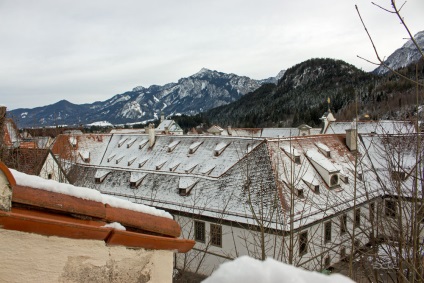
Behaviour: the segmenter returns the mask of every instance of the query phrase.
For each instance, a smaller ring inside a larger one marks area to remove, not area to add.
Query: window
[[[389,217],[395,217],[396,215],[396,202],[394,200],[390,200],[386,199],[385,202],[385,215]]]
[[[346,257],[346,247],[342,246],[340,250],[340,260],[344,260]]]
[[[301,256],[307,253],[308,249],[308,232],[306,231],[299,234],[299,255]]]
[[[360,227],[361,220],[360,209],[356,209],[354,215],[354,221],[355,219],[354,225],[355,223],[354,227],[356,228]]]
[[[210,229],[211,245],[222,247],[222,225],[210,224]]]
[[[330,242],[332,237],[331,232],[332,225],[331,221],[325,223],[325,229],[324,242],[326,243]]]
[[[333,186],[338,185],[338,175],[336,174],[334,175],[332,175],[330,181],[330,185]]]
[[[48,175],[48,179],[52,179],[52,174],[50,172]]]
[[[373,224],[374,217],[375,213],[375,203],[373,202],[371,203],[370,204],[369,209],[370,217],[369,215],[370,219],[371,224]]]
[[[195,240],[199,242],[205,242],[205,222],[197,221],[195,221],[194,224],[195,231],[194,231],[195,236]]]
[[[340,217],[340,234],[342,235],[346,233],[347,231],[347,216],[348,215],[344,214]]]
[[[324,260],[324,267],[327,268],[329,267],[331,263],[330,258],[330,257],[331,256],[327,255]]]

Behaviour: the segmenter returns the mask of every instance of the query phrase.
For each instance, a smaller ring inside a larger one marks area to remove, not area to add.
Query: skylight
[[[296,148],[292,147],[289,146],[291,145],[284,145],[280,147],[295,163],[299,164],[301,163],[300,158],[301,155],[300,154]]]
[[[90,152],[87,150],[83,150],[79,152],[79,154],[82,160],[87,163],[90,162]]]

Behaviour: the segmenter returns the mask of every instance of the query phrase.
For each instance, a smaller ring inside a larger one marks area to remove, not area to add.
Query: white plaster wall
[[[0,254],[0,282],[133,282],[172,282],[173,262],[173,251],[156,251],[141,249],[129,249],[121,246],[107,247],[103,241],[87,240],[78,240],[56,237],[48,237],[35,234],[0,229],[0,241],[1,245]]]
[[[338,263],[341,259],[340,252],[343,245],[346,249],[346,255],[350,254],[352,242],[352,231],[355,229],[355,239],[359,241],[363,247],[368,241],[370,229],[369,214],[369,208],[367,203],[357,207],[361,209],[361,225],[359,228],[354,228],[354,214],[353,210],[346,211],[347,217],[347,232],[341,236],[340,231],[340,214],[334,215],[331,218],[308,227],[299,232],[294,233],[293,238],[293,265],[302,267],[306,269],[319,271],[325,268],[324,263],[325,257],[330,256],[330,264]],[[260,237],[258,233],[235,226],[222,225],[222,247],[218,247],[208,244],[210,237],[210,226],[211,222],[199,220],[205,222],[205,243],[196,242],[194,249],[186,254],[178,254],[176,258],[176,267],[205,275],[209,275],[222,263],[243,255],[248,255],[259,259],[261,255],[260,244]],[[290,237],[287,236],[283,238],[282,231],[279,235],[269,234],[266,235],[266,256],[288,263]],[[182,229],[182,238],[194,239],[194,219],[178,216],[176,218]],[[299,253],[299,234],[304,231],[308,231],[308,252],[300,257]],[[332,221],[332,239],[329,243],[324,243],[324,223],[328,221]],[[203,251],[207,251],[206,256]]]
[[[68,183],[68,182],[64,176],[64,175],[60,169],[58,164],[54,158],[53,157],[51,153],[49,153],[44,163],[40,172],[40,177],[47,179],[49,174],[52,174],[52,180],[54,180],[63,183]]]

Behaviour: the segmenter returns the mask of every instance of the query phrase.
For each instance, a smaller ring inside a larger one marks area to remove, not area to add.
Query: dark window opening
[[[197,221],[194,222],[195,234],[195,240],[199,242],[205,242],[205,222]]]
[[[331,241],[332,235],[331,236],[332,223],[330,222],[326,222],[325,225],[325,229],[324,242],[327,243]]]
[[[301,256],[307,253],[308,251],[308,232],[306,231],[304,232],[302,232],[299,236],[299,255]]]
[[[211,245],[222,247],[222,227],[221,225],[211,224],[210,227],[211,241]]]

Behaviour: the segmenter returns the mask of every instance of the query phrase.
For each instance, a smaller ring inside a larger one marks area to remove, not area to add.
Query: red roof
[[[117,208],[95,201],[82,199],[69,195],[17,185],[15,180],[9,169],[0,161],[0,169],[6,177],[12,188],[12,208],[10,212],[0,211],[0,225],[5,229],[34,233],[50,236],[55,236],[79,239],[86,239],[103,240],[109,245],[121,245],[129,247],[137,247],[149,249],[174,250],[181,252],[188,252],[194,245],[194,240],[181,239],[177,238],[180,234],[180,228],[177,222],[171,219],[121,208]],[[126,231],[103,226],[114,221],[126,226]]]

